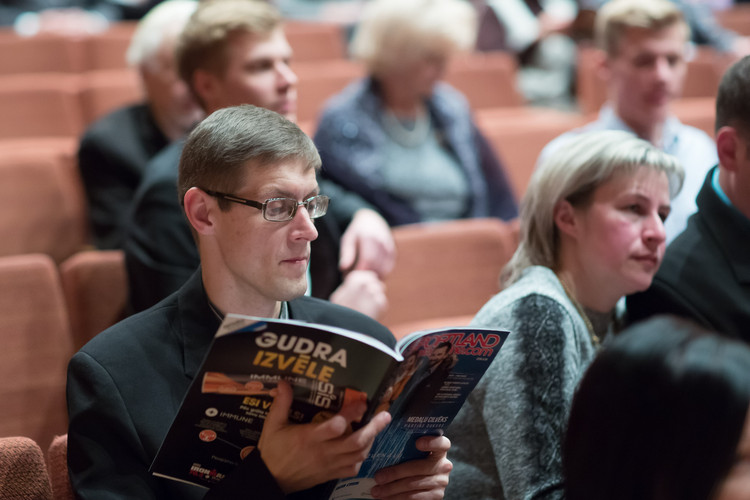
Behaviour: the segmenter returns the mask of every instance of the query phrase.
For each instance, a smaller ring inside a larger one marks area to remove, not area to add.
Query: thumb
[[[293,397],[293,390],[288,382],[280,379],[276,388],[270,393],[275,397],[266,417],[265,426],[270,426],[273,428],[280,428],[287,425]]]
[[[341,239],[340,244],[339,268],[343,273],[352,269],[355,263],[357,252],[356,238],[349,237],[349,234],[344,234]]]

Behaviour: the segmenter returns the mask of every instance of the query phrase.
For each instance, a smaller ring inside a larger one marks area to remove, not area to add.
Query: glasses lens
[[[278,198],[265,201],[265,206],[264,217],[270,221],[285,221],[290,219],[291,215],[295,208],[297,202],[295,200],[284,198]]]
[[[308,199],[307,202],[307,208],[310,218],[314,219],[322,216],[326,214],[329,202],[329,198],[326,196],[320,195],[315,197]]]

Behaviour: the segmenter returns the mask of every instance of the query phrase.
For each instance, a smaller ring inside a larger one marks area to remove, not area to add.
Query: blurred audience
[[[176,55],[181,77],[188,85],[207,114],[229,106],[251,104],[272,110],[294,121],[296,116],[298,78],[289,66],[292,50],[285,36],[278,11],[267,3],[242,0],[223,0],[201,4],[181,34]],[[178,140],[153,158],[136,193],[126,227],[125,255],[129,281],[131,307],[135,311],[146,309],[181,287],[194,272],[199,263],[199,256],[191,231],[182,211],[176,190],[177,170],[183,143]],[[312,245],[310,264],[312,294],[377,317],[386,306],[383,278],[394,265],[395,249],[388,224],[360,198],[327,181],[320,181],[321,192],[331,198],[328,216],[320,219],[317,225],[319,236]]]
[[[576,0],[471,0],[480,13],[481,25],[476,47],[480,50],[505,50],[515,55],[519,65],[519,88],[529,104],[570,109],[572,105],[577,46],[571,35],[578,10]]]
[[[516,202],[503,167],[473,121],[467,100],[462,94],[440,80],[451,57],[459,51],[473,47],[476,33],[476,17],[470,5],[462,0],[375,0],[368,5],[352,42],[352,55],[366,65],[369,76],[352,84],[326,103],[317,127],[314,139],[323,160],[322,176],[358,194],[375,207],[391,226],[417,222],[489,216],[511,219],[517,215]]]
[[[661,268],[648,291],[628,297],[628,315],[631,322],[651,315],[666,313],[687,317],[711,329],[750,343],[750,55],[735,63],[724,75],[718,91],[716,107],[716,133],[719,164],[707,174],[697,198],[698,211],[689,219],[687,228],[668,248]]]
[[[690,30],[690,38],[694,43],[708,46],[733,58],[740,58],[750,53],[750,37],[741,35],[721,25],[718,21],[715,14],[715,7],[709,0],[670,0],[682,11]],[[610,0],[577,0],[581,10],[587,12],[593,12],[597,10]]]
[[[24,36],[31,36],[41,33],[53,33],[69,35],[82,35],[100,32],[108,28],[110,22],[140,18],[162,0],[1,0],[0,5],[0,26],[13,26],[16,32]]]
[[[685,229],[687,218],[697,209],[695,200],[705,174],[717,161],[716,148],[712,139],[701,130],[682,124],[671,112],[671,103],[680,96],[686,72],[686,57],[689,31],[681,12],[673,3],[666,0],[612,0],[600,9],[596,18],[596,40],[601,52],[600,71],[607,88],[608,101],[602,108],[596,121],[558,137],[545,147],[540,156],[541,162],[567,141],[584,131],[613,129],[630,131],[664,151],[677,157],[685,170],[685,182],[679,196],[673,200],[671,214],[666,224],[668,242]]]
[[[640,324],[624,331],[603,348],[584,375],[573,400],[564,449],[565,490],[567,500],[738,500],[750,498],[750,420],[747,415],[750,404],[750,350],[747,346],[707,332],[690,323],[662,316]]]
[[[82,138],[78,154],[78,162],[88,202],[90,225],[94,245],[100,249],[115,249],[123,247],[123,225],[135,192],[150,159],[171,142],[183,136],[203,117],[203,112],[195,101],[187,86],[177,75],[174,57],[176,40],[198,3],[193,0],[170,0],[162,3],[149,12],[138,24],[127,52],[127,63],[138,71],[145,96],[145,102],[116,110],[91,125]]]
[[[679,190],[684,172],[675,158],[624,131],[595,131],[582,134],[565,143],[534,172],[521,205],[521,242],[504,272],[504,290],[489,300],[472,321],[472,325],[506,329],[513,332],[445,434],[453,441],[452,456],[454,471],[445,497],[452,499],[563,499],[561,448],[568,408],[579,379],[603,340],[618,329],[620,314],[615,307],[624,295],[647,289],[660,264],[665,246],[664,220],[670,212],[670,198]]]

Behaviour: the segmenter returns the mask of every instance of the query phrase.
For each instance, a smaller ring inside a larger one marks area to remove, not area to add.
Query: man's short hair
[[[635,28],[650,31],[658,31],[665,28],[677,25],[684,27],[686,42],[689,36],[689,29],[682,12],[674,3],[668,0],[611,0],[603,5],[597,13],[595,21],[595,40],[598,47],[607,53],[609,57],[617,56],[620,41],[627,30]]]
[[[746,56],[733,64],[725,73],[721,80],[716,99],[716,118],[715,127],[716,131],[725,126],[731,126],[737,129],[746,140],[750,140],[750,56]]]
[[[227,47],[233,36],[246,33],[263,37],[268,35],[281,25],[282,18],[278,11],[268,3],[260,0],[209,0],[202,2],[183,30],[177,44],[176,57],[179,75],[192,90],[193,73],[199,68],[216,75],[222,75],[228,63]]]
[[[300,161],[316,171],[321,165],[321,159],[313,142],[297,125],[276,112],[250,105],[242,105],[220,109],[202,121],[190,134],[185,143],[179,163],[178,194],[181,204],[187,190],[194,187],[232,193],[243,180],[249,163],[255,167],[276,165],[285,161]],[[220,209],[228,209],[229,202],[218,200]]]

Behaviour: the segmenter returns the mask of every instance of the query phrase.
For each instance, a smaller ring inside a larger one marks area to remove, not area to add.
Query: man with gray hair
[[[124,218],[148,162],[172,141],[183,136],[204,116],[185,84],[177,75],[174,58],[174,48],[178,35],[197,5],[196,0],[169,0],[156,6],[139,22],[127,52],[127,63],[138,71],[145,96],[145,102],[118,109],[93,123],[82,138],[78,153],[78,162],[88,202],[90,226],[94,245],[100,249],[116,249],[122,247]]]

